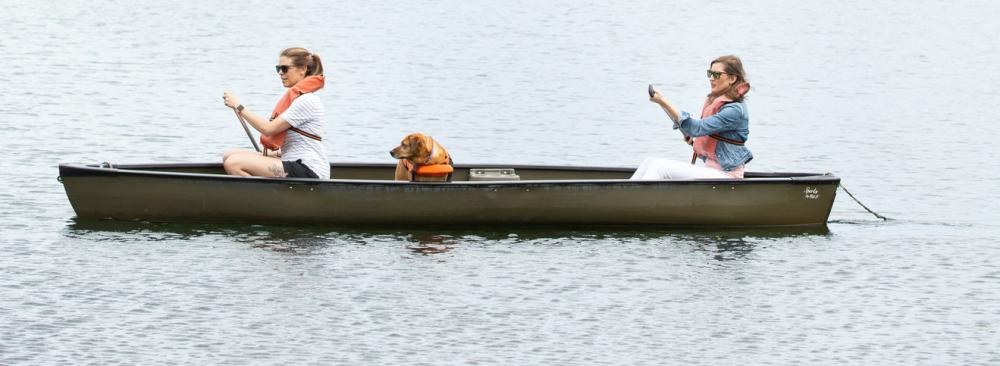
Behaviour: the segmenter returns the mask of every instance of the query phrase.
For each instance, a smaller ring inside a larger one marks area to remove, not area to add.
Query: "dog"
[[[446,149],[439,143],[429,136],[421,133],[413,133],[404,137],[399,146],[392,149],[389,154],[398,161],[395,172],[395,180],[400,181],[447,181],[450,177],[450,173],[439,176],[421,176],[413,177],[414,172],[424,166],[447,165],[449,169],[453,161]]]

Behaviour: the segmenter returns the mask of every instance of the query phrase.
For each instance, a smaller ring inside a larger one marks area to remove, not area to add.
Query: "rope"
[[[872,214],[876,217],[885,221],[890,219],[875,212],[859,201],[841,182],[840,188],[844,190],[851,198],[863,208],[867,211]]]

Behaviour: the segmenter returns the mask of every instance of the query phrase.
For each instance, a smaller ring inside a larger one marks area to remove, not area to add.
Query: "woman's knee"
[[[240,159],[236,158],[236,155],[231,155],[227,153],[224,155],[223,164],[224,169],[227,173],[232,174],[238,170],[239,164]]]
[[[231,156],[222,163],[226,172],[232,175],[246,175],[270,177],[281,177],[285,176],[282,166],[281,161],[277,159],[264,157],[256,154],[249,153],[247,154],[236,154]]]
[[[249,154],[237,153],[229,156],[223,161],[223,166],[227,173],[235,175],[258,175],[253,173],[255,164],[255,159],[258,157],[254,154]]]

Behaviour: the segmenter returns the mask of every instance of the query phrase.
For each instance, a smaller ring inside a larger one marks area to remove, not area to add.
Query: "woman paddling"
[[[652,90],[650,100],[661,106],[673,123],[673,128],[683,131],[685,141],[693,146],[696,157],[704,161],[704,166],[697,166],[674,160],[651,157],[644,160],[630,179],[637,180],[685,179],[744,178],[744,165],[752,159],[752,153],[743,145],[749,134],[749,115],[743,99],[750,88],[740,58],[731,55],[717,58],[711,62],[707,75],[710,81],[711,91],[707,97],[702,110],[701,119],[695,119],[688,112],[680,111],[663,97],[660,93]]]
[[[330,178],[329,164],[321,137],[325,112],[321,99],[313,93],[324,86],[323,67],[319,56],[303,48],[296,47],[283,50],[275,67],[284,87],[288,88],[267,119],[250,112],[231,92],[224,92],[224,105],[234,109],[261,133],[261,141],[264,146],[264,154],[246,150],[230,150],[223,155],[223,166],[228,174],[242,176],[286,177],[297,178]]]

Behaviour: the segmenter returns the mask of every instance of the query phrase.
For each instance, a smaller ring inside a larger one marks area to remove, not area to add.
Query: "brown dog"
[[[393,158],[400,159],[395,170],[395,180],[402,181],[446,181],[448,176],[432,177],[417,176],[418,179],[412,179],[411,173],[421,166],[430,165],[451,165],[451,160],[450,156],[445,148],[435,140],[429,136],[419,133],[408,134],[401,142],[400,145],[391,150],[390,154]]]

